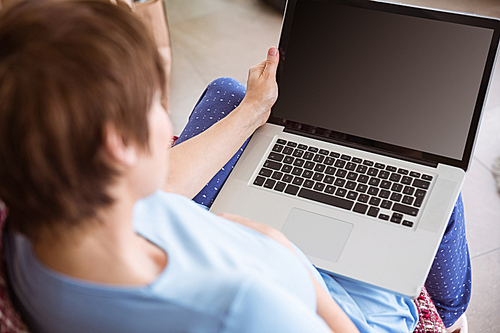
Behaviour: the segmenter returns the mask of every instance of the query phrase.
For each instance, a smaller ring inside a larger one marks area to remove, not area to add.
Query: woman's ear
[[[103,136],[104,134],[104,149],[111,159],[120,165],[127,166],[134,166],[137,162],[137,150],[136,146],[132,143],[126,144],[122,136],[113,124],[107,123],[105,126]]]

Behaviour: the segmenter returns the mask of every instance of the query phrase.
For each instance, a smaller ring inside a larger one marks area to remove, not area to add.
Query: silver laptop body
[[[284,232],[308,257],[316,267],[413,298],[417,297],[425,281],[456,201],[469,164],[497,53],[500,26],[498,20],[470,15],[364,0],[288,0],[279,46],[281,58],[278,73],[280,96],[267,123],[255,132],[211,208],[214,213],[230,212],[269,225]]]

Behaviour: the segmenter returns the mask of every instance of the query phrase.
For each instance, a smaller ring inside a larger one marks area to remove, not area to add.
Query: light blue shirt
[[[166,251],[169,264],[151,285],[139,287],[121,287],[84,281],[63,275],[41,264],[34,255],[29,240],[20,234],[10,234],[7,238],[7,262],[13,287],[27,315],[30,326],[40,332],[220,332],[225,333],[328,332],[326,324],[316,313],[316,300],[314,288],[307,269],[338,302],[362,332],[412,332],[418,319],[416,308],[412,301],[366,285],[318,272],[296,247],[300,259],[281,244],[251,229],[218,217],[181,196],[159,191],[135,204],[133,223],[137,232]]]

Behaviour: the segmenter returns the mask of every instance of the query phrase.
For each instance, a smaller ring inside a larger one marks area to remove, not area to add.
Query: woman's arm
[[[323,289],[307,268],[305,267],[311,278],[315,289],[317,302],[317,314],[323,319],[333,332],[338,333],[359,333],[358,329],[346,314],[327,292]],[[224,213],[219,215],[224,218],[248,227],[257,231],[275,240],[283,245],[293,252],[298,258],[298,256],[287,237],[281,232],[269,226],[259,223],[250,220],[233,214]]]
[[[268,50],[267,59],[250,69],[247,84],[247,93],[241,104],[227,116],[200,134],[172,148],[169,154],[169,170],[164,190],[168,192],[178,193],[192,199],[230,159],[238,150],[249,136],[259,127],[265,123],[270,113],[270,109],[276,100],[278,92],[275,75],[279,58],[277,49],[273,47]]]

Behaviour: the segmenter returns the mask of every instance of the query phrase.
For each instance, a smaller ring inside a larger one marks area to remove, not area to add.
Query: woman
[[[277,95],[275,76],[278,57],[276,48],[269,49],[267,59],[250,70],[246,92],[236,81],[227,78],[214,81],[201,97],[178,144],[169,150],[172,128],[164,107],[166,82],[160,57],[151,38],[142,25],[130,12],[101,1],[77,0],[69,2],[23,2],[5,11],[0,20],[0,160],[0,196],[9,207],[6,256],[12,285],[26,319],[33,330],[43,332],[288,332],[411,332],[418,317],[411,301],[374,288],[317,271],[281,232],[244,218],[227,214],[215,216],[187,198],[209,205],[243,143],[267,118]]]

